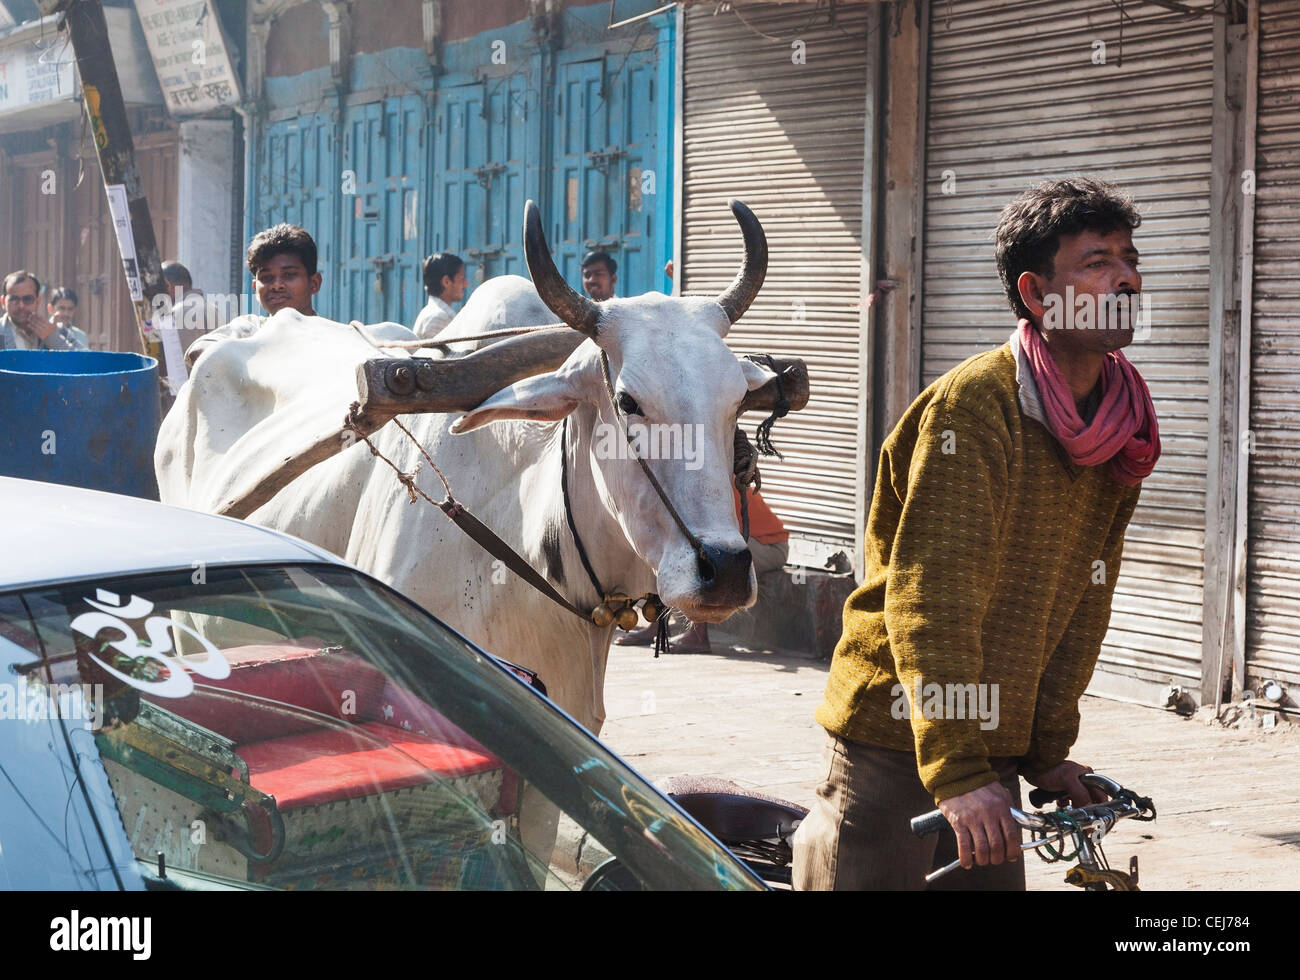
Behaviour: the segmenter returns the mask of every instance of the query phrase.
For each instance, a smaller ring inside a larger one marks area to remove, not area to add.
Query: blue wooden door
[[[338,283],[333,273],[336,258],[335,205],[339,198],[339,169],[332,120],[328,114],[320,113],[268,123],[265,129],[258,167],[255,198],[248,235],[284,221],[302,227],[316,240],[318,251],[318,268],[324,280],[315,308],[324,315],[333,315]]]
[[[582,59],[561,59],[556,70],[555,112],[552,141],[554,164],[551,188],[551,218],[548,227],[560,272],[577,288],[581,281],[579,265],[584,252],[595,249],[606,250],[618,263],[617,296],[635,296],[659,286],[655,244],[661,222],[657,222],[657,99],[671,96],[657,90],[655,53],[649,49]]]
[[[465,260],[470,288],[490,277],[506,274],[527,275],[522,246],[523,207],[528,197],[536,197],[539,118],[535,58],[526,71],[444,88],[439,92],[433,139],[433,191],[427,251],[451,251]]]
[[[537,168],[540,149],[540,110],[537,87],[534,83],[538,75],[536,62],[531,62],[529,71],[486,81],[487,125],[485,134],[487,145],[487,226],[486,246],[481,262],[487,276],[514,274],[528,277],[522,239],[524,206],[527,199],[537,197]]]
[[[339,320],[358,319],[368,323],[390,320],[411,325],[423,301],[421,279],[422,249],[420,183],[423,170],[425,103],[419,96],[409,95],[349,107],[345,115],[341,233]]]

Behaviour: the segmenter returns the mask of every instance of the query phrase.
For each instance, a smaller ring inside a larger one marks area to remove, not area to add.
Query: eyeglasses
[[[5,297],[6,305],[18,304],[27,305],[34,305],[37,301],[37,296],[24,296],[10,295]]]

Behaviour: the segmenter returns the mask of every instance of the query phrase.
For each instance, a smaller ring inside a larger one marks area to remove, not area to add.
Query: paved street
[[[1115,832],[1107,851],[1113,866],[1126,869],[1130,854],[1139,855],[1142,887],[1148,890],[1228,890],[1295,889],[1300,869],[1300,725],[1245,731],[1220,729],[1164,711],[1088,697],[1081,706],[1083,721],[1075,756],[1156,801],[1160,819],[1151,824],[1123,823]],[[790,655],[730,651],[715,642],[715,655],[670,655],[654,660],[648,647],[613,647],[608,671],[605,740],[651,780],[682,773],[721,777],[807,805],[819,777],[822,732],[811,717],[825,686],[827,664]],[[1030,856],[1029,887],[1033,890],[1062,890],[1065,865],[1048,865]]]

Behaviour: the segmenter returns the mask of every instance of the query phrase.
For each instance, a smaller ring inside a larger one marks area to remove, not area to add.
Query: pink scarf
[[[1161,452],[1155,409],[1147,385],[1135,367],[1118,350],[1106,355],[1101,377],[1101,401],[1091,425],[1085,423],[1076,410],[1074,397],[1040,332],[1025,318],[1018,323],[1018,338],[1028,357],[1051,431],[1077,465],[1093,466],[1109,462],[1109,474],[1119,482],[1131,486],[1139,483],[1152,472]]]

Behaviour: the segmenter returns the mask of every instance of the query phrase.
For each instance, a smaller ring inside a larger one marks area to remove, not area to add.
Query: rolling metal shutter
[[[1291,0],[1265,0],[1260,9],[1257,156],[1250,416],[1254,447],[1249,458],[1249,516],[1246,639],[1246,687],[1259,692],[1267,681],[1279,681],[1289,692],[1289,705],[1300,704],[1300,473],[1296,461],[1300,453],[1300,281],[1300,10]]]
[[[730,333],[727,343],[739,352],[764,352],[802,357],[808,364],[812,387],[808,408],[777,423],[773,439],[787,460],[763,460],[763,494],[796,539],[791,554],[813,556],[856,551],[855,522],[858,468],[869,463],[858,458],[864,117],[867,95],[867,6],[828,9],[746,3],[740,13],[696,5],[685,10],[683,80],[683,232],[679,275],[683,293],[717,295],[733,280],[743,255],[740,232],[725,202],[736,197],[752,207],[767,233],[770,257],[766,282],[755,303]]]
[[[922,323],[923,386],[974,353],[1004,344],[1015,324],[997,277],[992,238],[1001,207],[1037,180],[1083,172],[1116,182],[1135,197],[1144,219],[1134,238],[1143,255],[1144,291],[1153,303],[1151,334],[1128,351],[1150,386],[1159,413],[1163,453],[1128,530],[1109,631],[1090,691],[1149,703],[1170,680],[1195,690],[1200,687],[1207,472],[1212,44],[1211,17],[1187,18],[1129,5],[1137,21],[1124,23],[1121,60],[1117,9],[1088,0],[955,0],[936,4],[931,11]],[[1098,39],[1105,41],[1106,64],[1093,63]]]

